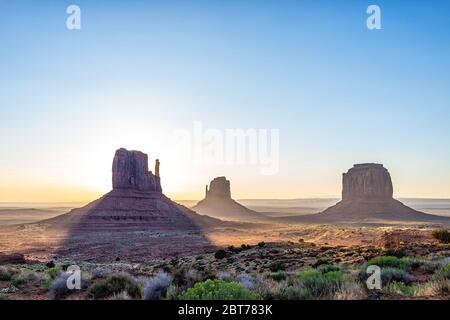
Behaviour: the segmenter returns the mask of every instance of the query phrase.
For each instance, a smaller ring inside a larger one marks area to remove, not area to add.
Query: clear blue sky
[[[445,0],[425,1],[233,1],[197,0],[171,1],[43,1],[0,1],[0,201],[34,201],[87,199],[108,190],[110,183],[110,166],[114,150],[121,146],[139,149],[162,159],[163,184],[167,193],[176,198],[200,198],[205,184],[213,177],[225,174],[232,180],[233,193],[238,197],[255,198],[262,197],[285,198],[339,195],[341,173],[357,162],[381,162],[391,171],[397,196],[450,197],[450,2]],[[159,141],[167,133],[182,127],[190,128],[196,119],[213,128],[280,128],[280,173],[274,176],[261,176],[258,170],[216,166],[204,168],[180,164],[184,156],[171,154],[170,147]],[[379,4],[382,14],[382,30],[372,31],[366,28],[366,9],[369,4]],[[66,6],[77,3],[81,9],[81,31],[66,30]]]

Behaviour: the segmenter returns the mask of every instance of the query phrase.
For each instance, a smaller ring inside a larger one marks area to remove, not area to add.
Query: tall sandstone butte
[[[123,148],[116,150],[113,161],[112,172],[112,181],[113,189],[131,189],[146,192],[162,192],[159,174],[159,160],[156,160],[155,165],[155,172],[158,174],[154,175],[148,168],[148,158],[147,154],[137,151],[129,151]]]
[[[205,191],[205,198],[197,203],[193,208],[197,212],[221,219],[230,220],[257,220],[265,218],[263,215],[251,210],[235,201],[231,197],[231,192],[230,181],[223,176],[214,178],[210,183],[209,190],[207,185]]]
[[[393,186],[390,174],[382,164],[370,163],[356,164],[343,175],[342,186],[342,201],[320,213],[316,215],[317,219],[351,222],[356,223],[364,221],[377,220],[414,221],[421,221],[438,220],[442,218],[414,210],[393,198]]]
[[[381,164],[368,163],[370,164],[355,164],[348,172],[343,174],[343,178],[342,201],[350,201],[360,199],[393,199],[393,187],[391,177],[387,169]]]
[[[370,163],[356,164],[342,176],[342,200],[336,204],[317,214],[281,218],[287,222],[337,223],[363,223],[390,221],[448,221],[448,218],[432,215],[417,211],[405,205],[399,201],[393,198],[393,186],[391,177],[388,171],[382,164]]]
[[[180,252],[200,252],[213,248],[212,244],[203,236],[203,229],[216,226],[228,225],[217,219],[199,215],[191,210],[172,201],[162,193],[159,174],[159,160],[155,162],[155,174],[148,170],[148,156],[140,151],[131,151],[121,148],[115,152],[112,167],[112,190],[96,200],[83,207],[57,217],[44,221],[46,226],[60,230],[67,230],[65,239],[60,245],[58,255],[65,256],[92,257],[98,261],[111,259],[115,256],[139,261],[142,257],[171,255]]]

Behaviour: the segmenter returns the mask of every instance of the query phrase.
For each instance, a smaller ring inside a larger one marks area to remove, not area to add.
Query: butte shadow
[[[388,171],[382,164],[368,163],[364,164],[355,164],[348,172],[343,174],[343,179],[342,200],[335,205],[328,208],[322,212],[315,214],[299,216],[294,216],[277,218],[276,220],[289,223],[319,223],[342,224],[359,224],[410,223],[414,222],[423,223],[450,223],[450,218],[428,214],[413,209],[393,198],[393,186],[391,177]]]
[[[66,230],[66,236],[60,243],[56,252],[57,256],[75,260],[104,262],[113,261],[117,259],[136,262],[156,257],[180,256],[204,252],[211,252],[217,248],[203,235],[205,230],[218,227],[228,227],[230,223],[209,217],[200,215],[191,210],[172,201],[162,193],[159,171],[159,160],[155,164],[155,174],[148,170],[148,155],[138,151],[129,151],[123,148],[116,151],[113,162],[112,171],[112,191],[83,207],[57,217],[40,222],[51,234],[51,230]]]

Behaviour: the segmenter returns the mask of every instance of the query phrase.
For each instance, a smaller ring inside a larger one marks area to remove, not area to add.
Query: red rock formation
[[[357,164],[347,172],[343,174],[343,182],[342,199],[343,201],[360,199],[392,199],[393,195],[393,188],[391,178],[388,170],[384,168],[382,164]]]
[[[263,215],[251,210],[240,204],[231,198],[231,194],[230,181],[223,177],[216,177],[210,183],[210,187],[206,186],[205,193],[205,198],[197,203],[193,208],[197,212],[221,219],[230,220],[245,220],[249,221],[260,220],[267,218]]]
[[[448,218],[423,213],[408,207],[399,201],[393,198],[393,187],[390,175],[387,169],[381,164],[367,163],[369,164],[356,164],[348,172],[343,174],[343,181],[342,200],[335,205],[328,208],[322,212],[318,214],[281,218],[286,222],[340,223],[363,223],[393,221],[440,221],[448,220]]]
[[[129,151],[123,148],[116,151],[113,161],[112,172],[112,179],[113,189],[130,189],[148,192],[162,192],[159,177],[159,161],[158,159],[155,165],[155,169],[158,170],[157,175],[153,175],[151,171],[148,170],[148,156],[140,151]]]
[[[206,191],[205,198],[215,198],[213,197],[226,198],[231,199],[230,182],[229,180],[228,180],[224,177],[218,177],[213,179],[210,183],[210,187]]]
[[[113,162],[112,171],[113,190],[82,208],[75,209],[66,214],[41,222],[50,228],[59,230],[66,229],[68,235],[59,250],[58,255],[67,256],[78,256],[84,258],[91,256],[93,260],[108,260],[118,256],[138,261],[144,257],[172,255],[181,252],[201,252],[205,250],[210,250],[215,247],[203,236],[203,229],[210,227],[230,225],[217,219],[200,215],[191,210],[172,201],[161,192],[160,178],[148,170],[147,155],[138,151],[129,151],[123,148],[116,151]],[[159,160],[155,165],[155,172],[159,174]]]

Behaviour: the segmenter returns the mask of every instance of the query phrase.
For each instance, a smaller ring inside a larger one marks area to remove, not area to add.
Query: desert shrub
[[[282,289],[283,289],[287,286],[285,282],[277,282],[271,279],[267,278],[265,279],[261,279],[256,287],[253,291],[254,292],[255,292],[257,296],[264,300],[268,300],[281,299],[282,293]]]
[[[104,269],[100,268],[96,268],[91,271],[91,279],[96,280],[94,279],[99,279],[106,278],[108,274],[107,273]]]
[[[58,266],[54,266],[56,267],[49,268],[46,270],[45,271],[46,276],[53,280],[54,279],[59,275],[62,269]]]
[[[1,267],[3,268],[0,268],[0,281],[10,281],[12,276],[11,275],[9,271],[5,268]]]
[[[268,276],[270,278],[276,281],[282,281],[287,279],[287,275],[286,272],[282,271],[278,271],[278,272],[269,273]]]
[[[439,295],[446,296],[446,297],[450,296],[450,280],[446,279],[446,280],[441,279],[441,280],[434,281],[431,283],[433,291],[435,295]]]
[[[277,272],[285,269],[285,265],[281,262],[277,261],[274,262],[269,265],[269,270],[273,272]]]
[[[189,289],[183,294],[181,298],[185,300],[252,300],[257,298],[256,295],[251,292],[242,285],[234,282],[226,282],[222,280],[217,279],[215,280],[207,280],[203,282],[197,283],[194,287]]]
[[[50,298],[53,299],[61,299],[67,296],[70,292],[69,288],[67,286],[67,281],[70,275],[65,273],[56,278],[51,284],[49,290]]]
[[[367,265],[374,265],[378,266],[382,268],[384,267],[388,267],[402,269],[407,269],[409,265],[407,259],[402,259],[392,256],[379,256],[374,258],[373,258],[368,261]]]
[[[423,272],[428,272],[426,273],[433,272],[439,268],[439,263],[435,261],[430,261],[425,259],[421,257],[415,257],[413,258],[408,258],[408,262],[412,270],[417,270]]]
[[[20,273],[12,276],[10,281],[11,281],[12,284],[17,287],[20,286],[24,285],[27,281],[26,276],[25,274]]]
[[[234,278],[231,274],[227,272],[220,271],[216,274],[216,278],[219,279],[223,280],[227,282],[233,281],[234,279]]]
[[[439,268],[435,274],[433,276],[433,280],[446,280],[446,279],[450,280],[450,263],[448,263]]]
[[[149,280],[146,284],[144,290],[144,300],[160,300],[165,298],[169,287],[171,285],[173,278],[169,274],[161,272],[157,275]]]
[[[222,249],[220,249],[215,252],[214,257],[217,259],[224,259],[227,255],[226,251]]]
[[[316,269],[322,273],[335,272],[340,271],[340,267],[336,265],[328,264],[322,264]]]
[[[297,286],[289,285],[287,286],[282,286],[278,294],[277,298],[283,300],[312,300],[313,298],[310,292],[306,289],[301,286]]]
[[[0,301],[2,301],[7,300],[7,296],[5,294],[1,293],[0,294]]]
[[[259,281],[258,280],[255,276],[247,274],[241,274],[235,277],[236,282],[242,285],[246,288],[250,290],[251,290],[254,288],[255,288]]]
[[[435,230],[432,232],[432,236],[436,239],[444,243],[450,243],[450,232],[446,229],[438,229],[440,230]]]
[[[335,291],[331,297],[331,299],[336,300],[360,300],[368,298],[365,292],[362,287],[355,283],[349,282],[344,282],[344,283],[340,285],[338,289]]]
[[[48,269],[44,271],[44,274],[41,281],[42,281],[43,285],[47,287],[50,287],[53,281],[60,275],[61,271],[61,267],[57,266],[57,267],[48,268]]]
[[[401,247],[392,247],[394,248],[390,248],[385,252],[386,256],[393,256],[398,258],[402,258],[408,255],[405,249]]]
[[[405,270],[396,268],[382,268],[381,271],[381,277],[382,285],[385,286],[392,282],[402,282],[406,284],[410,284],[411,283],[415,280],[413,276],[406,272]]]
[[[383,291],[387,293],[396,294],[410,297],[415,296],[418,290],[418,286],[409,286],[403,283],[404,282],[399,282],[393,281],[385,286],[384,288],[383,286]]]
[[[319,298],[331,295],[338,290],[341,285],[345,282],[344,275],[341,271],[335,271],[326,273],[322,273],[314,269],[310,269],[299,273],[298,278],[302,286],[309,292],[312,297]]]
[[[258,243],[258,247],[260,247],[261,248],[265,246],[265,242],[263,241]]]
[[[118,274],[109,276],[105,279],[103,279],[92,285],[89,291],[89,295],[94,299],[102,299],[121,292],[126,291],[129,296],[135,299],[137,298],[141,298],[141,289],[139,285],[135,280],[128,276],[123,274]]]

